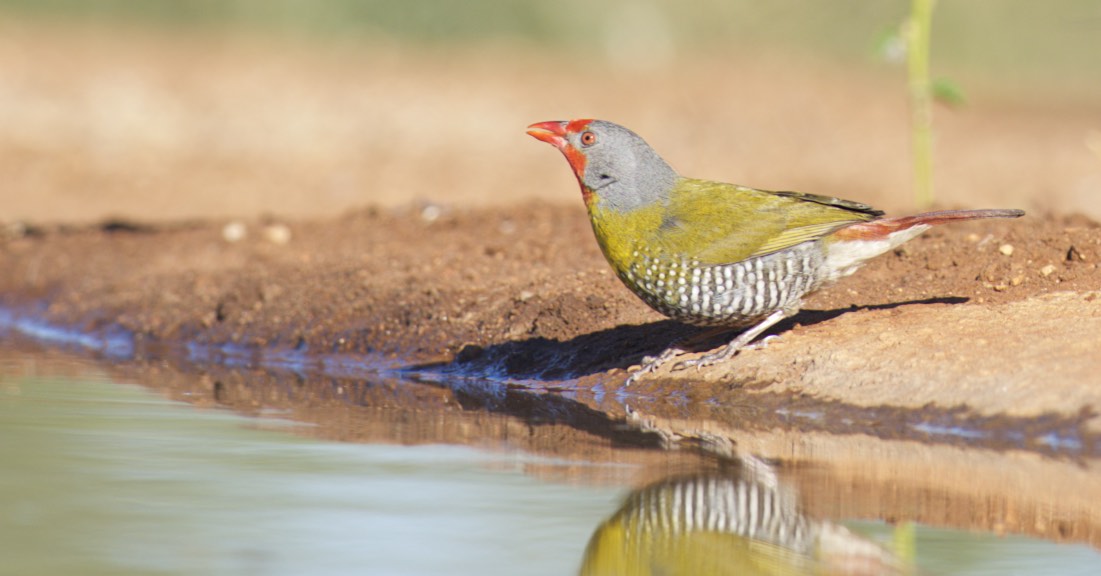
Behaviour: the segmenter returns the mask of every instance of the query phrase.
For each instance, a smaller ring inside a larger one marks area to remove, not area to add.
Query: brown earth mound
[[[297,223],[146,225],[112,222],[96,226],[32,228],[0,242],[0,292],[4,306],[27,313],[41,303],[48,321],[92,331],[121,325],[147,346],[198,342],[319,354],[352,353],[402,366],[454,360],[463,370],[550,382],[580,376],[579,386],[618,386],[630,366],[694,330],[663,319],[645,307],[611,274],[598,251],[582,209],[535,204],[449,213],[436,208],[358,211],[339,218]],[[876,260],[859,273],[811,297],[804,313],[771,331],[782,337],[762,350],[745,351],[728,363],[699,371],[664,372],[631,388],[636,395],[661,396],[675,392],[720,399],[732,389],[749,384],[842,400],[853,405],[966,405],[979,412],[1026,415],[1054,412],[1070,415],[1101,405],[1101,269],[1101,226],[1086,219],[1031,216],[1018,220],[971,223],[937,229]]]

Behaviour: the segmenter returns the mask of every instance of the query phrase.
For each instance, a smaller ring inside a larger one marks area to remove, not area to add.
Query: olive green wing
[[[682,179],[671,194],[659,236],[666,250],[676,253],[688,253],[704,264],[726,264],[773,253],[804,242],[820,238],[844,227],[879,217],[883,213],[864,204],[829,197],[791,192],[775,192],[709,181]]]

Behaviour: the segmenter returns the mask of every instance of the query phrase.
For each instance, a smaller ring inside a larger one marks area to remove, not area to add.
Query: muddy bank
[[[336,218],[297,222],[200,222],[156,225],[115,221],[99,225],[34,227],[9,232],[0,243],[0,302],[10,309],[88,331],[122,327],[148,346],[186,342],[313,354],[355,354],[393,365],[448,363],[462,371],[549,382],[579,377],[571,386],[618,389],[631,365],[694,330],[663,319],[640,303],[612,276],[598,251],[581,208],[538,203],[456,212],[432,206],[361,210]],[[1101,403],[1101,271],[1101,227],[1086,218],[1032,215],[1013,222],[980,222],[934,230],[808,300],[805,313],[771,331],[782,337],[764,349],[745,352],[726,364],[701,371],[663,372],[626,392],[642,397],[677,395],[718,401],[745,388],[807,395],[862,406],[964,406],[978,414],[1090,416]]]
[[[530,122],[583,115],[614,119],[639,131],[683,173],[775,189],[802,190],[865,201],[899,214],[910,182],[904,83],[897,71],[781,53],[723,53],[651,72],[615,70],[609,64],[517,49],[419,50],[379,44],[325,47],[242,39],[210,46],[209,38],[95,31],[6,21],[0,58],[10,89],[0,111],[12,128],[0,134],[0,166],[9,177],[0,191],[0,305],[90,332],[121,326],[148,348],[191,343],[362,357],[380,365],[458,362],[460,370],[511,378],[616,390],[630,366],[692,330],[664,320],[644,306],[612,277],[598,252],[568,170],[554,152],[522,134]],[[1030,212],[1019,221],[974,223],[933,231],[809,300],[805,313],[773,330],[783,338],[720,367],[700,372],[663,372],[628,392],[641,396],[682,393],[723,403],[745,388],[843,401],[856,406],[965,406],[979,414],[1080,416],[1099,406],[1098,301],[1101,230],[1088,218],[1049,215],[1085,212],[1097,220],[1097,99],[1039,99],[977,85],[966,108],[937,110],[937,183],[946,207],[1018,207]]]

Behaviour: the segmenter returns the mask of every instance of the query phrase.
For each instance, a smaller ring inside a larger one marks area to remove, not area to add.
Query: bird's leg
[[[721,350],[704,355],[698,358],[684,361],[674,366],[674,370],[684,369],[692,367],[701,368],[722,362],[731,358],[741,349],[751,342],[764,331],[793,313],[785,310],[777,310],[760,322],[740,334]]]
[[[625,382],[625,386],[629,386],[637,381],[639,377],[655,371],[671,359],[683,353],[694,344],[722,333],[729,332],[729,328],[719,328],[706,331],[696,335],[677,339],[673,342],[660,354],[656,356],[647,356],[643,358],[640,368],[631,374]]]

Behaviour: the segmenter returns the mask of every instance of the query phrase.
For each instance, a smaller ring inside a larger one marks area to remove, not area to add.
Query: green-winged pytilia
[[[913,238],[936,224],[982,218],[1012,218],[1024,215],[1022,210],[972,210],[934,212],[890,219],[866,204],[811,194],[769,191],[681,176],[640,137],[622,126],[602,120],[581,119],[535,123],[526,133],[559,149],[575,173],[600,248],[619,278],[650,307],[673,319],[695,325],[746,329],[722,349],[681,364],[687,367],[708,365],[728,359],[772,325],[798,312],[804,296],[831,282],[854,272],[866,261]],[[655,369],[680,351],[672,346],[657,357],[645,359],[642,366],[627,382]]]
[[[580,576],[690,574],[695,576],[823,574],[876,575],[881,576],[911,574],[917,572],[889,551],[842,526],[807,515],[800,503],[800,494],[771,470],[758,474],[739,470],[736,474],[714,473],[669,478],[631,493],[621,508],[595,531],[588,544],[579,572]]]

